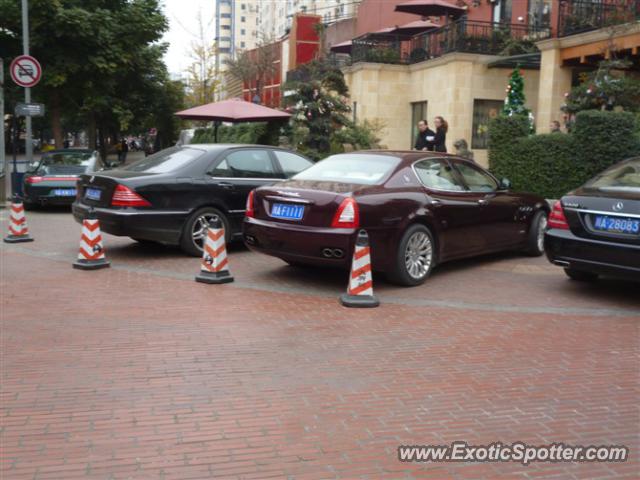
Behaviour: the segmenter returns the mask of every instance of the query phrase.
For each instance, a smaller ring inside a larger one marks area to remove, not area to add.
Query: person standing
[[[126,162],[127,152],[128,154],[129,147],[125,139],[123,138],[122,138],[118,146],[118,156],[119,164],[122,165]]]
[[[561,128],[560,122],[557,120],[553,120],[550,124],[550,133],[562,133]]]
[[[437,116],[434,123],[436,128],[435,137],[433,141],[434,151],[447,153],[446,144],[446,136],[448,129],[448,124],[442,116]]]
[[[428,128],[428,124],[426,120],[420,120],[417,125],[418,127],[418,132],[416,140],[414,145],[414,149],[416,150],[427,151],[425,150],[433,151],[433,143],[435,136],[434,132]]]

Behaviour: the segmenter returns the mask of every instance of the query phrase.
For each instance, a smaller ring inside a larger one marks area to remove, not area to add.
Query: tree
[[[214,37],[208,31],[202,20],[202,14],[200,10],[197,17],[198,25],[198,32],[194,35],[195,39],[191,44],[189,55],[193,61],[187,69],[188,77],[187,83],[188,89],[186,100],[186,104],[190,107],[201,105],[214,101],[220,82],[217,77],[216,64],[216,58],[218,54],[218,49],[216,43],[207,39]]]
[[[157,0],[30,0],[29,8],[31,41],[31,52],[43,66],[43,79],[33,90],[34,100],[45,103],[57,147],[61,146],[63,138],[63,118],[81,118],[88,130],[91,146],[95,146],[96,129],[101,140],[103,155],[106,150],[106,137],[114,138],[135,123],[137,117],[147,115],[147,106],[152,99],[149,92],[158,91],[169,79],[161,58],[165,47],[157,43],[168,26]],[[21,32],[20,3],[13,0],[0,0],[0,16],[6,25],[4,32]],[[2,51],[14,56],[20,53],[21,40],[19,36],[0,35]]]
[[[506,91],[507,91],[507,95],[503,109],[503,113],[508,116],[519,115],[529,116],[530,110],[525,106],[524,79],[520,72],[519,67],[516,67],[512,73]]]
[[[268,37],[262,37],[258,46],[254,49],[241,51],[236,58],[225,59],[224,62],[230,75],[246,84],[250,84],[255,83],[255,95],[261,98],[262,88],[266,81],[274,75],[279,67],[276,63],[278,56],[278,51],[280,44],[273,41]]]

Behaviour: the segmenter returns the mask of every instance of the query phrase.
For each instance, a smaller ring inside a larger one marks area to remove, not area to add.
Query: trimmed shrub
[[[499,117],[491,121],[489,128],[489,161],[492,172],[499,178],[505,177],[510,179],[515,190],[528,191],[539,194],[547,198],[558,198],[586,181],[609,166],[628,157],[640,154],[640,141],[637,132],[635,115],[625,112],[584,111],[577,115],[575,131],[570,134],[557,134],[528,135],[528,120],[523,117]]]
[[[584,167],[586,179],[590,178],[611,165],[626,158],[640,154],[640,139],[637,132],[637,116],[629,112],[616,112],[592,110],[588,110],[577,113],[574,127],[571,134],[576,140],[576,157],[587,160]]]
[[[218,129],[218,143],[256,144],[267,145],[278,145],[278,140],[280,129],[283,125],[279,122],[258,122],[256,123],[241,123],[231,126],[220,125]],[[197,129],[193,138],[192,143],[215,143],[215,136],[213,128],[204,128],[202,129]]]

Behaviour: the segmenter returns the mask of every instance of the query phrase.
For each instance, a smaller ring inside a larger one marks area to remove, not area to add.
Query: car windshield
[[[86,171],[86,167],[89,166],[93,154],[90,152],[77,151],[79,152],[53,152],[43,154],[40,159],[33,162],[28,166],[28,173],[38,172],[42,174],[71,174],[82,173]]]
[[[204,150],[197,149],[189,147],[171,147],[140,160],[122,168],[122,170],[151,173],[165,173],[174,171],[188,164],[205,154]]]
[[[381,183],[386,176],[399,164],[400,158],[385,155],[365,154],[342,154],[329,157],[317,163],[292,178],[296,180],[330,181],[370,185]]]
[[[606,191],[627,191],[640,192],[640,157],[635,159],[626,161],[616,165],[603,172],[585,184],[585,187]]]

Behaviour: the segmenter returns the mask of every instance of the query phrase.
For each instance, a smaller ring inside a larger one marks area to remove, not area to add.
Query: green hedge
[[[584,111],[578,114],[573,132],[569,134],[555,134],[528,135],[528,120],[522,117],[498,117],[491,122],[489,129],[489,161],[492,172],[499,178],[508,177],[516,190],[533,192],[549,198],[558,198],[567,192],[579,186],[599,172],[616,162],[634,155],[640,155],[640,140],[638,136],[635,116],[627,112]]]
[[[281,122],[259,122],[255,123],[242,123],[230,126],[221,125],[218,129],[218,143],[258,144],[265,145],[278,145],[279,133],[282,126]],[[204,128],[202,129],[197,129],[193,138],[192,143],[215,143],[214,128]]]

